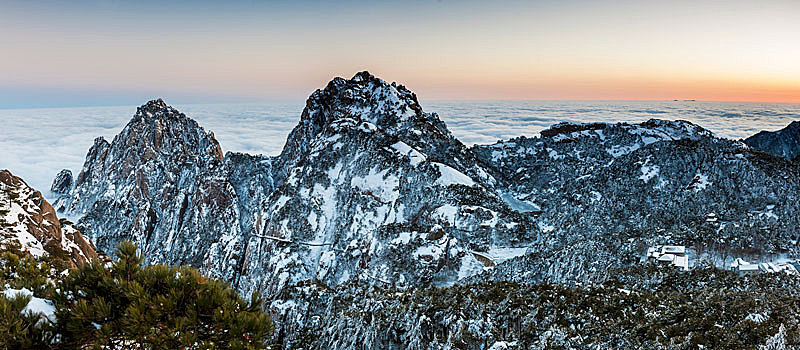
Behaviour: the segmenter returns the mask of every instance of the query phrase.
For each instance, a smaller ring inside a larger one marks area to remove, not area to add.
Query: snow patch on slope
[[[645,182],[649,182],[650,180],[658,175],[660,171],[660,167],[657,165],[651,164],[653,165],[648,165],[647,163],[641,167],[639,171],[643,174],[638,178],[641,180]]]
[[[19,289],[13,289],[9,288],[2,292],[7,299],[11,299],[17,297],[30,297],[29,302],[21,312],[21,314],[40,315],[42,320],[46,320],[52,323],[56,323],[56,318],[55,314],[56,310],[51,300],[35,297],[31,291],[25,288]]]
[[[410,163],[412,166],[416,166],[426,160],[426,156],[416,150],[407,144],[401,141],[400,141],[390,146],[402,156],[406,156],[409,157]]]
[[[442,186],[457,185],[474,186],[475,182],[471,178],[457,170],[442,163],[432,162],[438,169],[441,175],[436,181],[436,184]]]
[[[377,197],[380,201],[386,203],[399,199],[399,193],[397,189],[399,186],[399,179],[395,176],[387,174],[389,170],[388,168],[378,172],[374,167],[367,176],[361,177],[354,176],[351,180],[351,185],[363,192],[371,195]]]

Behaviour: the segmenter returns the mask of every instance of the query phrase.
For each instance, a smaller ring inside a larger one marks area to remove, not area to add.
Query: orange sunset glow
[[[257,101],[276,99],[300,99],[335,75],[348,76],[365,68],[390,80],[402,81],[429,99],[503,99],[656,100],[689,99],[722,101],[800,102],[800,46],[795,44],[800,31],[800,3],[792,1],[656,2],[508,2],[499,7],[479,2],[415,1],[407,3],[333,4],[304,2],[240,3],[222,4],[211,2],[165,4],[152,11],[151,3],[36,3],[10,2],[0,13],[3,33],[0,45],[17,48],[0,55],[0,91],[5,92],[4,105],[29,105],[33,99],[80,99],[97,93],[125,103],[155,94],[171,94],[189,102]]]

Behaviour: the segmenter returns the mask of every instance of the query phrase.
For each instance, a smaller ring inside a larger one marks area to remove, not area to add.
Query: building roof
[[[685,254],[685,246],[673,246],[667,245],[669,246],[663,246],[662,249],[662,254]]]
[[[656,258],[661,255],[660,254],[658,247],[649,247],[647,251],[647,257],[650,258]]]
[[[658,259],[658,261],[670,262],[674,261],[675,257],[675,255],[671,254],[663,254],[665,255],[661,255]]]
[[[759,269],[759,265],[753,264],[742,264],[738,266],[738,270],[741,271],[758,271]]]
[[[762,263],[758,265],[762,271],[769,272],[776,272],[766,263]]]
[[[798,274],[798,270],[791,264],[783,264],[785,265],[780,265],[784,272],[785,272],[788,274]]]
[[[767,263],[767,265],[775,272],[779,272],[784,269],[783,268],[778,266],[771,262]]]

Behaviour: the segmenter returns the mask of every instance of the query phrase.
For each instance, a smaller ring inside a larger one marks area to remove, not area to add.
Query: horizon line
[[[716,100],[694,99],[566,99],[519,99],[467,98],[462,99],[452,98],[441,98],[425,99],[419,98],[421,105],[423,101],[450,102],[538,102],[552,102],[556,101],[571,102],[690,102],[713,103],[736,103],[759,104],[778,104],[799,105],[800,101],[769,101],[747,100]],[[23,107],[9,106],[0,106],[0,110],[31,110],[54,109],[100,108],[123,107],[137,107],[152,100],[161,99],[169,105],[233,105],[256,104],[283,103],[305,102],[307,99],[298,100],[289,98],[283,99],[268,99],[262,100],[226,102],[225,101],[211,102],[205,102],[171,103],[167,102],[167,98],[161,97],[154,97],[140,104],[91,104],[28,106]]]

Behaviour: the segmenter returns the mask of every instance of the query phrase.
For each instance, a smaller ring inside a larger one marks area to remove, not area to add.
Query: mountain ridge
[[[335,285],[355,278],[382,284],[405,284],[418,279],[451,283],[458,275],[481,270],[481,262],[471,252],[518,239],[514,235],[531,235],[521,228],[532,227],[525,216],[510,210],[491,189],[494,182],[466,147],[454,138],[435,114],[423,113],[412,92],[363,72],[348,81],[339,77],[311,96],[297,126],[289,136],[284,151],[277,158],[230,153],[220,160],[217,142],[193,122],[158,99],[145,104],[112,143],[97,139],[72,190],[57,201],[66,213],[87,212],[80,221],[100,246],[106,247],[128,238],[139,244],[150,263],[193,264],[208,273],[235,281],[242,292],[253,290],[279,291],[290,279],[319,278]],[[399,262],[396,245],[416,247],[417,252]],[[488,206],[461,212],[461,205],[483,203]],[[419,185],[437,194],[424,200]],[[518,230],[498,229],[495,225],[507,223]],[[472,227],[487,221],[493,224],[480,228]]]
[[[83,215],[79,222],[101,249],[130,238],[142,248],[148,263],[189,264],[212,276],[227,279],[243,295],[256,291],[273,300],[270,309],[290,337],[305,325],[299,316],[311,300],[281,299],[284,292],[312,284],[336,290],[364,285],[394,290],[416,290],[427,287],[459,288],[459,284],[509,281],[527,284],[554,283],[573,286],[607,278],[607,270],[632,268],[645,263],[644,252],[653,245],[677,244],[686,246],[693,267],[714,266],[725,269],[736,256],[757,262],[800,254],[798,165],[749,147],[745,143],[720,138],[690,122],[653,119],[642,123],[561,123],[541,132],[540,137],[522,137],[468,148],[454,137],[435,113],[424,113],[412,91],[362,72],[350,79],[337,78],[310,96],[280,155],[273,157],[228,152],[222,159],[219,144],[193,121],[155,99],[139,109],[133,119],[111,143],[99,137],[90,150],[78,182],[57,200],[59,210]],[[68,178],[60,173],[52,188],[63,188]],[[155,120],[163,120],[159,139]]]
[[[261,270],[261,257],[252,260],[252,246],[277,248],[283,244],[298,246],[335,246],[345,239],[332,231],[322,235],[338,212],[350,217],[348,238],[365,227],[404,227],[437,231],[442,224],[453,235],[473,241],[460,250],[469,252],[473,273],[461,272],[462,277],[496,265],[489,250],[504,247],[517,249],[512,257],[523,254],[526,247],[556,253],[564,237],[547,239],[542,231],[569,231],[568,225],[557,229],[553,222],[571,222],[562,214],[548,212],[574,201],[586,210],[594,203],[604,203],[605,191],[580,189],[563,175],[578,174],[577,179],[590,179],[606,172],[607,183],[616,184],[619,172],[629,173],[636,188],[656,180],[655,192],[674,187],[673,180],[694,193],[707,190],[714,181],[702,169],[722,161],[725,167],[753,166],[751,161],[762,161],[738,142],[716,138],[711,132],[687,121],[651,120],[640,124],[616,123],[561,123],[541,132],[541,138],[517,138],[491,145],[476,145],[468,149],[454,137],[435,113],[423,112],[414,94],[401,85],[390,84],[366,72],[359,72],[351,79],[336,78],[309,97],[297,126],[292,131],[280,156],[270,157],[228,153],[220,162],[219,144],[212,138],[202,145],[190,139],[192,154],[211,154],[209,163],[188,165],[191,181],[216,184],[210,187],[194,186],[195,196],[184,194],[180,201],[171,201],[163,215],[150,207],[143,215],[140,210],[136,223],[140,240],[149,242],[153,230],[170,231],[166,241],[171,243],[189,215],[205,223],[191,208],[201,195],[211,193],[203,202],[227,213],[219,227],[229,241],[221,242],[202,228],[195,231],[213,246],[237,264],[216,262],[215,273],[239,280],[242,271]],[[658,175],[663,166],[655,160],[665,156],[678,160],[678,148],[695,155],[693,176],[679,170],[667,178]],[[481,216],[499,219],[498,214],[528,228],[526,232],[504,229],[494,232],[488,240],[471,225],[482,222]],[[154,114],[186,118],[156,99],[139,108],[131,123]],[[96,140],[78,181],[97,166],[96,154],[103,154],[109,146],[102,140]],[[316,249],[313,259],[300,263],[301,276],[319,272],[323,250]],[[442,190],[442,202],[426,204],[415,192],[423,187]],[[172,263],[208,261],[210,252],[196,249],[189,260],[183,255]],[[355,224],[365,211],[384,215],[377,222]],[[465,207],[478,205],[474,198],[490,203],[483,215]],[[686,221],[673,228],[678,231],[697,230],[697,224]],[[121,184],[141,189],[144,182],[137,177]],[[545,190],[556,194],[555,198],[530,200]],[[566,181],[569,190],[550,186],[547,181]],[[171,222],[171,228],[154,226],[161,216]],[[158,133],[152,131],[148,145],[157,148]],[[736,220],[752,221],[752,215],[739,211]],[[578,195],[577,199],[557,198],[564,191]],[[80,190],[72,192],[72,203],[81,202]],[[776,252],[783,243],[766,247],[764,252]],[[701,236],[681,233],[690,243]],[[634,248],[653,241],[650,233]],[[354,242],[336,248],[352,252]],[[510,239],[499,232],[515,232],[518,238]],[[130,125],[114,139],[123,141]],[[393,278],[370,276],[373,280],[386,282]],[[670,226],[656,219],[647,225]],[[457,223],[464,214],[472,224]],[[613,264],[633,264],[628,257]],[[664,204],[672,208],[671,197],[664,197]],[[168,182],[169,188],[180,187],[175,181]],[[160,245],[152,253],[163,256]],[[373,253],[377,246],[370,242],[368,250]],[[413,233],[398,232],[402,237],[417,235]],[[199,128],[196,122],[189,121],[192,130]],[[413,179],[409,185],[402,185],[404,179]],[[629,166],[639,170],[630,175]],[[458,266],[452,260],[443,265]],[[297,259],[292,250],[284,252]],[[783,222],[780,231],[791,225]],[[704,212],[696,220],[705,220]],[[629,164],[621,168],[614,163]]]
[[[747,145],[764,151],[771,154],[791,160],[797,160],[800,155],[800,121],[794,121],[782,129],[774,132],[768,131],[762,131],[744,140]]]

